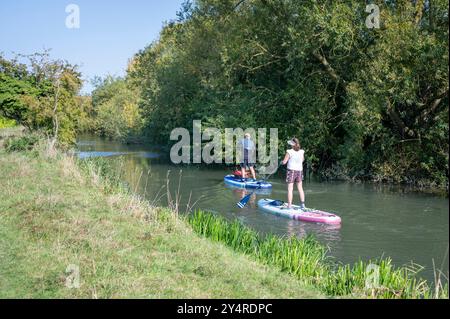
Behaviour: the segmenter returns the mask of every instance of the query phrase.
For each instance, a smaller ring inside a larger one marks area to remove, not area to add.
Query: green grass
[[[73,158],[61,154],[54,159],[45,158],[39,150],[7,153],[0,149],[0,162],[2,183],[0,194],[0,298],[322,298],[323,294],[289,274],[259,262],[220,243],[212,241],[196,234],[186,222],[177,218],[168,210],[154,207],[105,180],[104,170],[87,163],[82,169]],[[68,265],[77,265],[80,271],[80,287],[72,290],[66,286]]]
[[[239,221],[229,222],[222,217],[206,212],[199,211],[189,216],[187,220],[198,234],[215,241],[224,243],[237,251],[253,257],[259,261],[295,276],[304,283],[316,287],[328,296],[350,296],[362,298],[448,298],[448,285],[443,286],[437,285],[434,289],[428,285],[426,281],[416,277],[416,269],[404,267],[398,268],[393,267],[390,259],[384,259],[366,262],[361,261],[352,266],[336,264],[327,257],[327,250],[313,238],[309,236],[303,239],[293,238],[284,239],[273,235],[261,236],[255,231],[243,225]],[[370,271],[369,264],[378,267],[378,280],[374,280],[374,273]]]
[[[20,126],[16,126],[14,127],[0,128],[0,149],[4,147],[5,142],[9,140],[10,138],[19,137],[23,136],[24,128]]]

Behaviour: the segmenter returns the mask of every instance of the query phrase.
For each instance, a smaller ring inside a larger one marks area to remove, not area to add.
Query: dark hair
[[[299,151],[301,148],[301,147],[300,143],[298,139],[294,137],[292,140],[295,144],[293,147],[293,148],[295,151]]]

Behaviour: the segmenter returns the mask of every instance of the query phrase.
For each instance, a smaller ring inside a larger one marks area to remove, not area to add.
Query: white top
[[[294,151],[296,150],[291,149],[286,152],[289,154],[289,159],[287,164],[287,168],[290,170],[298,171],[302,171],[303,169],[304,154],[304,150]]]

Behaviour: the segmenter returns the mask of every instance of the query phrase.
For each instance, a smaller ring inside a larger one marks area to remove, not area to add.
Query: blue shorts
[[[245,169],[248,168],[254,167],[255,165],[256,164],[249,160],[249,150],[245,149],[244,152],[244,158],[243,162],[241,162],[240,166]]]

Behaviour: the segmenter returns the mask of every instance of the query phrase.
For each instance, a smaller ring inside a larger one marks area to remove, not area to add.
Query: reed
[[[448,284],[430,287],[426,281],[416,276],[422,267],[415,265],[397,268],[393,266],[392,262],[389,258],[366,262],[360,261],[352,265],[342,265],[335,262],[328,257],[328,249],[311,236],[303,238],[283,238],[273,235],[263,236],[238,221],[230,222],[209,212],[198,211],[187,216],[187,220],[195,232],[212,240],[224,243],[237,251],[254,257],[265,264],[275,266],[285,272],[292,274],[305,283],[314,285],[329,296],[350,296],[366,298],[384,298],[388,299],[409,298],[448,298]]]

